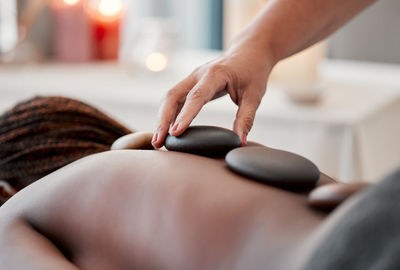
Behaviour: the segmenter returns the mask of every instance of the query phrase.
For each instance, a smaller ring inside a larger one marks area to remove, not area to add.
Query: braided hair
[[[112,143],[118,138],[131,132],[133,132],[95,108],[77,100],[63,97],[35,97],[17,105],[0,116],[0,180],[5,184],[9,184],[9,188],[17,191],[44,176],[78,159],[92,154],[109,150]],[[0,198],[3,193],[3,202],[5,190],[0,183]]]

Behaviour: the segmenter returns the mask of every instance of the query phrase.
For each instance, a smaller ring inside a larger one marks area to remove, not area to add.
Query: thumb
[[[254,99],[254,100],[247,98],[248,99],[243,98],[239,105],[239,106],[234,123],[234,131],[240,138],[242,146],[247,144],[247,135],[251,129],[253,124],[257,109],[259,105],[260,101]]]

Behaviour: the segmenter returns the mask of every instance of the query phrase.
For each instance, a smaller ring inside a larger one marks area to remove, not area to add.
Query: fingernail
[[[242,144],[243,146],[247,145],[247,137],[245,133],[243,133],[241,137]]]
[[[179,123],[175,123],[171,129],[170,132],[173,132],[177,130],[179,126]]]
[[[158,137],[158,133],[155,133],[152,140],[152,143],[155,143],[157,141]]]

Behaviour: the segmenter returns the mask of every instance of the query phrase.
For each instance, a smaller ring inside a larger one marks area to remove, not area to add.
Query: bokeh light
[[[101,0],[98,7],[99,12],[103,15],[108,16],[114,16],[119,13],[122,9],[122,2],[119,0]]]
[[[152,53],[147,57],[146,61],[146,65],[149,70],[154,72],[158,72],[162,71],[166,68],[168,64],[168,60],[166,56],[164,54],[160,53]]]
[[[64,3],[68,5],[74,5],[80,2],[80,0],[64,0]]]

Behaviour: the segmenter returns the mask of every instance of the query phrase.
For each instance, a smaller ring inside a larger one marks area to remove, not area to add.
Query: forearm
[[[243,48],[264,52],[264,57],[273,58],[269,60],[275,63],[308,47],[325,38],[335,31],[364,9],[377,0],[300,0],[270,0],[263,10],[236,38],[233,42],[229,51],[243,50]]]

